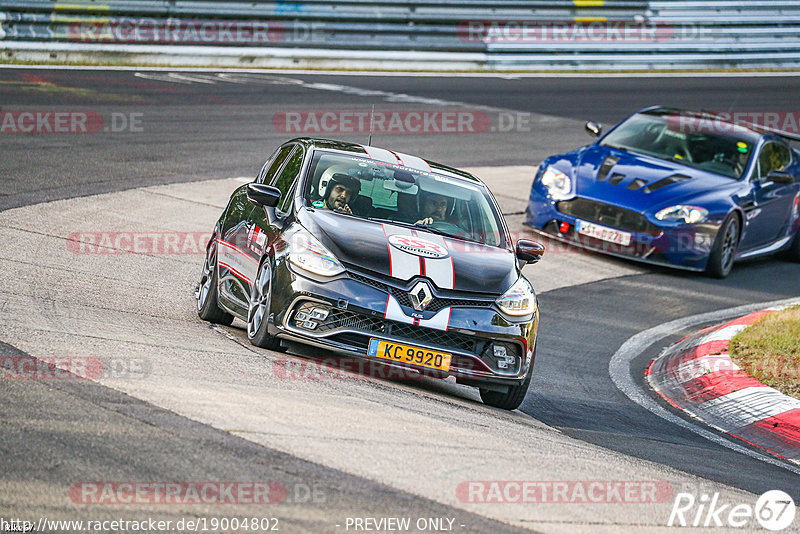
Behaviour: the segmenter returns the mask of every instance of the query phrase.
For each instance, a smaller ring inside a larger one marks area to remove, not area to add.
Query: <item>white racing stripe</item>
[[[444,308],[429,319],[415,319],[405,314],[397,301],[392,295],[388,295],[387,300],[384,318],[407,324],[412,324],[444,331],[448,330],[451,313],[451,307]]]
[[[363,145],[362,146],[370,158],[377,161],[394,165],[402,164],[399,158],[392,152],[388,150],[371,146]]]
[[[409,280],[413,277],[421,274],[421,258],[412,254],[402,251],[388,243],[388,238],[392,235],[397,235],[412,236],[412,232],[410,229],[397,227],[389,227],[382,225],[384,233],[387,238],[387,246],[390,262],[390,276],[405,281]]]
[[[455,289],[454,282],[455,278],[453,256],[449,254],[447,257],[438,259],[432,258],[424,258],[423,262],[424,270],[423,275],[431,279],[436,286],[441,289]],[[446,242],[443,236],[434,235],[430,236],[425,235],[425,239],[429,240],[447,249],[448,249]]]
[[[384,314],[384,318],[408,324],[414,324],[415,320],[404,313],[400,305],[392,295],[388,295],[387,300],[385,313]]]
[[[397,152],[394,152],[395,156],[400,160],[401,165],[417,170],[427,172],[431,172],[431,169],[428,163],[423,159],[419,157]]]

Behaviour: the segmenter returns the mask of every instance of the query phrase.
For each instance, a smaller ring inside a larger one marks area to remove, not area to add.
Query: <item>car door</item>
[[[789,221],[796,188],[791,184],[774,182],[767,177],[771,171],[787,169],[792,161],[792,153],[788,146],[778,140],[770,140],[763,144],[759,152],[751,178],[751,193],[744,207],[746,219],[745,229],[740,250],[759,248],[770,244],[784,234]]]
[[[255,228],[252,219],[256,207],[247,197],[247,183],[237,189],[232,196],[218,237],[219,293],[221,298],[230,306],[237,308],[242,313],[246,313],[251,285],[256,273],[261,252],[258,244],[263,234]],[[270,183],[283,167],[297,146],[294,142],[279,148],[263,166],[255,181],[261,183]]]

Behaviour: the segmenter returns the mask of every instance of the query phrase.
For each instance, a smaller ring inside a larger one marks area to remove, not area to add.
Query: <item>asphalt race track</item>
[[[737,452],[653,415],[622,394],[609,374],[609,359],[630,336],[662,323],[711,311],[800,296],[800,266],[772,259],[740,263],[725,281],[555,248],[526,272],[538,291],[542,317],[535,374],[530,393],[518,412],[508,413],[482,406],[475,391],[448,382],[380,380],[348,376],[341,380],[286,380],[279,369],[304,359],[250,348],[241,323],[213,328],[196,318],[192,289],[203,254],[110,254],[76,251],[75,232],[208,232],[233,188],[256,174],[277,143],[305,133],[366,143],[368,133],[337,122],[339,130],[292,132],[287,113],[366,113],[462,113],[470,120],[458,131],[402,131],[375,132],[373,144],[473,170],[492,187],[514,231],[522,232],[522,214],[535,165],[549,154],[589,142],[582,120],[595,119],[610,125],[641,106],[656,104],[723,110],[795,113],[800,77],[466,77],[334,75],[295,73],[58,70],[0,68],[0,111],[17,119],[0,122],[0,265],[6,276],[0,288],[0,357],[91,357],[122,368],[97,380],[0,380],[0,517],[67,519],[241,517],[278,517],[284,532],[347,532],[347,517],[451,518],[454,532],[664,531],[672,500],[650,503],[483,504],[464,500],[456,488],[467,481],[659,481],[678,491],[720,493],[724,502],[753,504],[758,494],[779,488],[800,502],[798,469]],[[288,490],[284,503],[271,505],[92,505],[69,494],[70,486],[90,481],[278,481]],[[54,118],[41,119],[32,133],[18,119],[24,112],[89,114],[91,132],[50,132]],[[632,378],[645,392],[644,369],[663,347],[687,333],[674,332],[631,361]]]

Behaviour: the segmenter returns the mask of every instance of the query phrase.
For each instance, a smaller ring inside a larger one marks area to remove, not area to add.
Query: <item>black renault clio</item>
[[[454,376],[459,383],[478,387],[485,404],[510,410],[519,407],[531,382],[539,315],[534,289],[521,272],[521,266],[538,261],[544,252],[540,244],[520,239],[515,246],[494,198],[482,181],[465,172],[402,153],[370,146],[304,137],[286,142],[270,157],[255,180],[235,190],[215,227],[196,292],[198,315],[205,320],[229,325],[236,316],[246,322],[248,339],[257,346],[279,351],[294,342],[439,377]]]

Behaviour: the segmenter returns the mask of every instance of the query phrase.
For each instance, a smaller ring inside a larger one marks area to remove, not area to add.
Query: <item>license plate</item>
[[[576,230],[579,234],[586,235],[605,241],[624,246],[628,246],[633,236],[629,233],[588,222],[579,220],[575,224]]]
[[[369,344],[367,352],[369,356],[400,363],[411,364],[428,368],[445,371],[449,371],[451,360],[451,354],[407,345],[374,338],[371,338]]]

